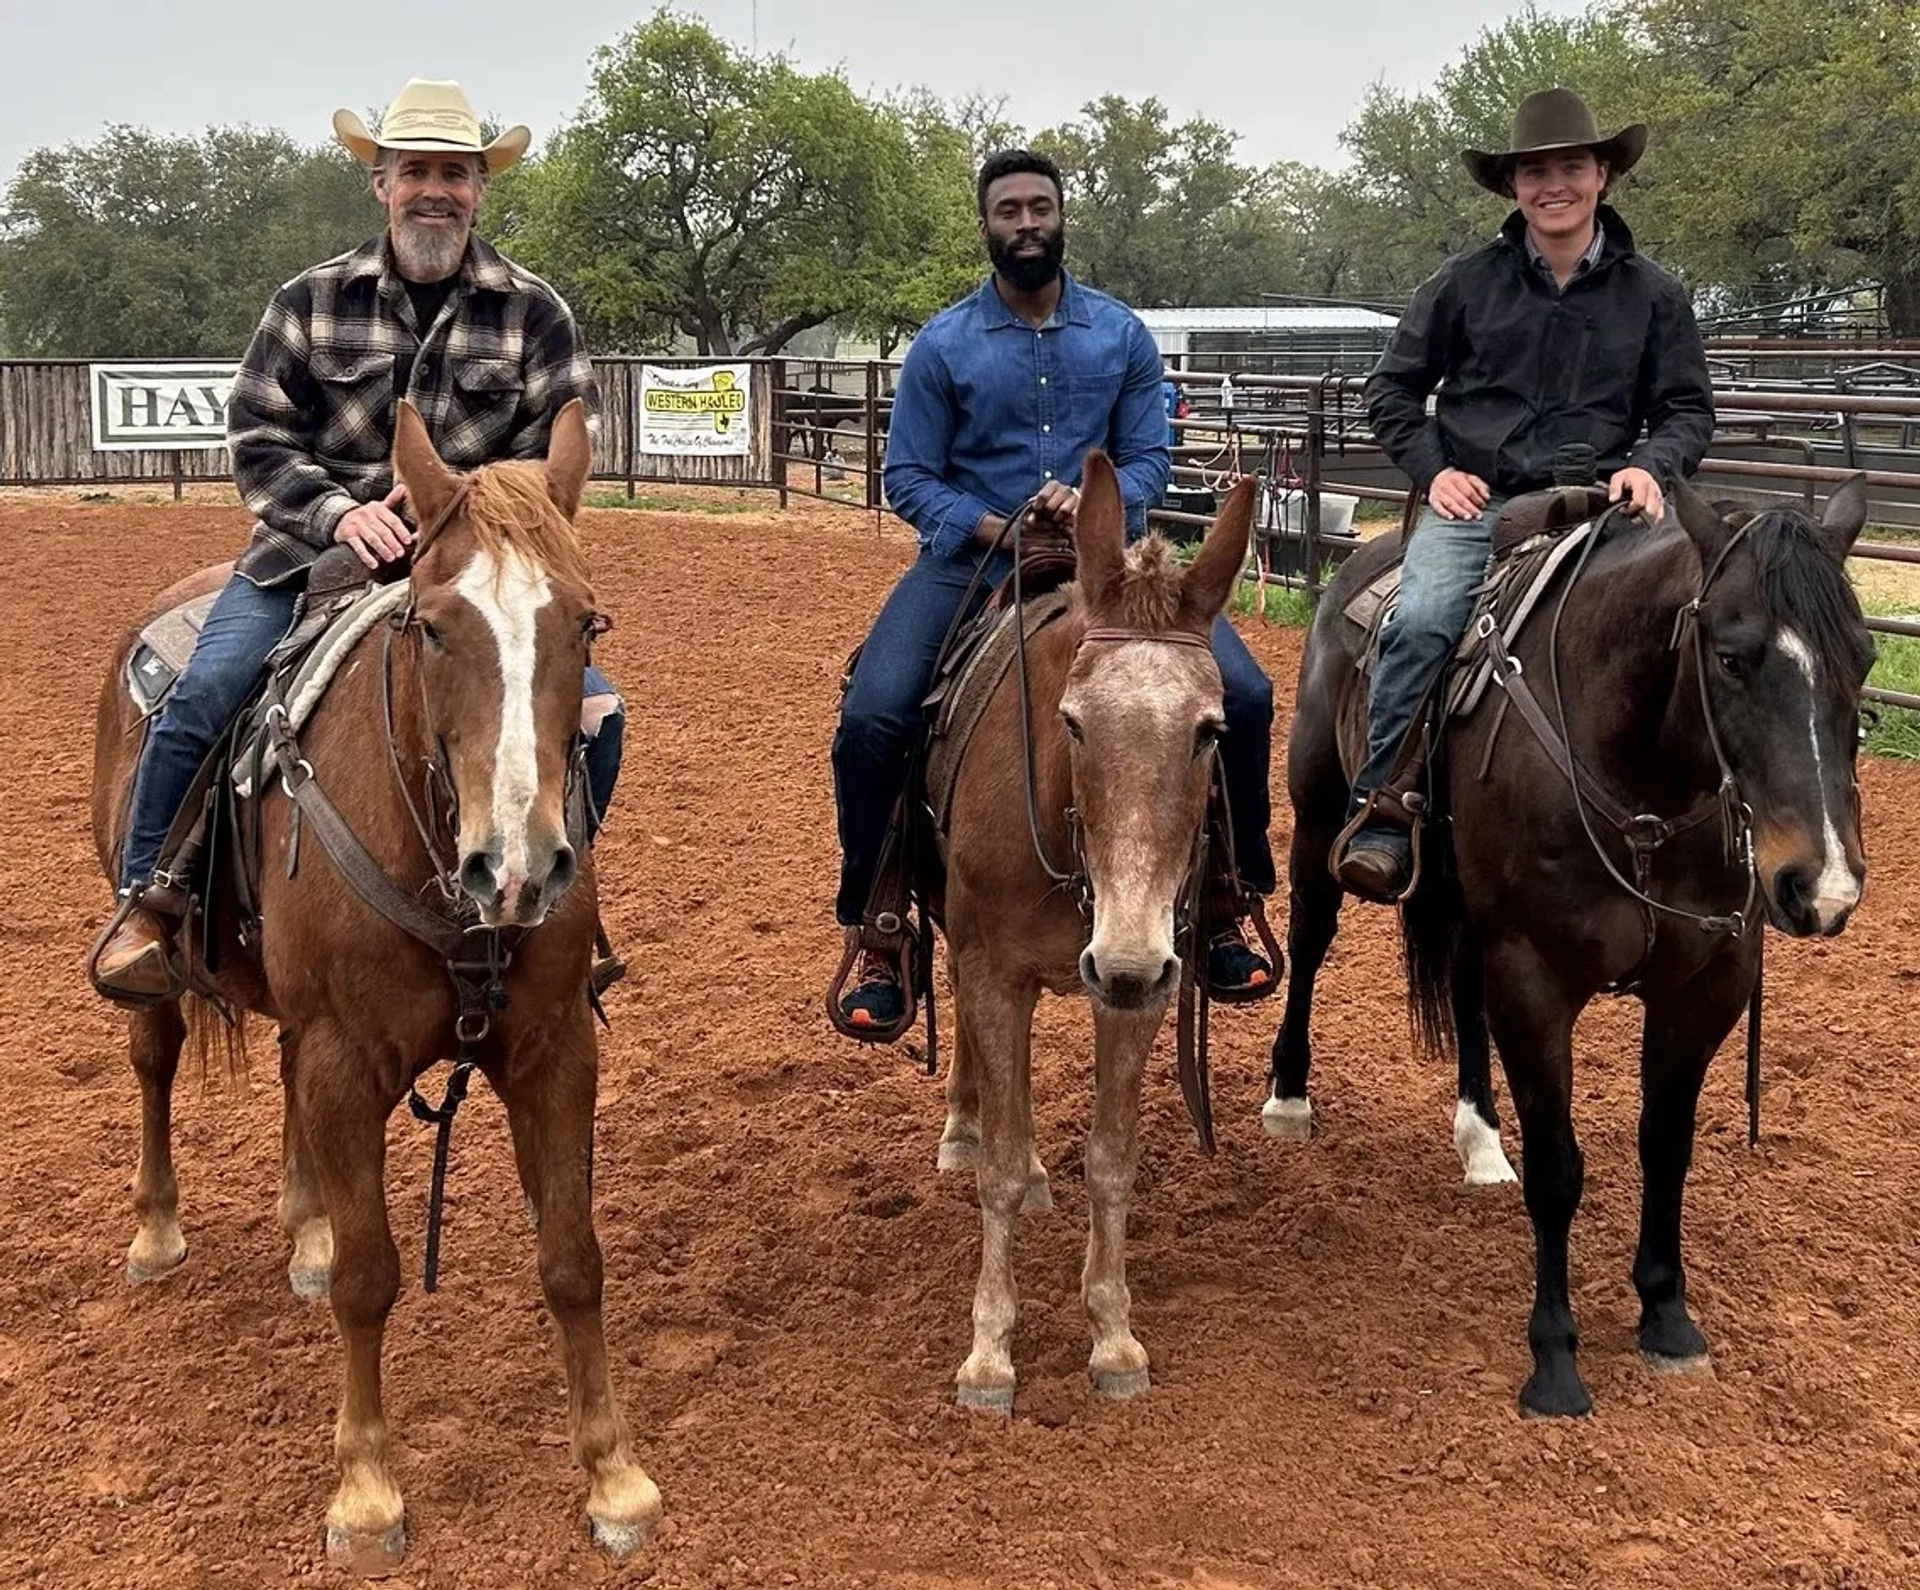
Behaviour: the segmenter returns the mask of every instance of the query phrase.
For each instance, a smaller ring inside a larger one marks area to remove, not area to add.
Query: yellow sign
[[[647,365],[642,366],[642,451],[649,453],[719,455],[742,455],[749,451],[748,427],[743,422],[750,411],[751,367],[744,364],[720,366],[678,367]]]

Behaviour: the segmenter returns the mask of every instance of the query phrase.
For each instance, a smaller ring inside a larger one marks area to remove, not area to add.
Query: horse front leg
[[[141,1145],[133,1186],[133,1205],[140,1224],[127,1252],[126,1272],[129,1283],[141,1284],[169,1273],[184,1261],[188,1249],[178,1221],[178,1187],[171,1149],[171,1097],[186,1029],[177,1001],[129,1013],[129,1057],[140,1083],[142,1103]]]
[[[972,1349],[956,1376],[957,1400],[963,1406],[1005,1413],[1012,1410],[1016,1380],[1010,1346],[1018,1306],[1011,1258],[1014,1223],[1029,1193],[1034,1158],[1030,1092],[1030,1030],[1038,986],[1007,985],[982,966],[970,966],[963,981],[967,992],[957,1002],[957,1018],[976,1062],[981,1130],[976,1175],[982,1223],[981,1264],[975,1292]]]
[[[1090,1203],[1090,1229],[1082,1282],[1082,1299],[1094,1331],[1089,1371],[1096,1389],[1109,1397],[1127,1398],[1148,1390],[1150,1359],[1130,1329],[1130,1296],[1125,1273],[1126,1224],[1138,1160],[1138,1116],[1145,1059],[1166,1011],[1163,1003],[1145,1011],[1117,1011],[1095,1000],[1096,1088],[1093,1121],[1085,1146],[1085,1177]]]
[[[1535,1368],[1519,1394],[1524,1414],[1574,1416],[1591,1413],[1592,1401],[1575,1364],[1579,1334],[1570,1301],[1568,1258],[1570,1227],[1582,1196],[1584,1168],[1571,1117],[1572,1062],[1571,1034],[1579,1002],[1556,987],[1546,966],[1528,948],[1516,947],[1488,964],[1489,1022],[1500,1051],[1522,1133],[1525,1200],[1533,1227],[1536,1251],[1536,1296],[1527,1331]]]
[[[954,1034],[948,1089],[948,1112],[938,1150],[936,1168],[942,1174],[976,1164],[980,1140],[978,1061],[963,1025]],[[1028,1186],[1022,1202],[1023,1212],[1043,1211],[1052,1207],[1050,1183],[1036,1146],[1030,1145]]]
[[[1641,1300],[1639,1349],[1656,1371],[1697,1372],[1709,1368],[1708,1342],[1688,1313],[1681,1243],[1682,1206],[1694,1139],[1698,1099],[1709,1060],[1734,1027],[1748,1000],[1756,967],[1755,956],[1744,949],[1726,956],[1707,976],[1694,979],[1682,993],[1651,993],[1646,1000],[1641,1057],[1642,1108],[1637,1137],[1643,1175],[1640,1235],[1631,1277]]]
[[[335,1453],[340,1482],[327,1514],[327,1555],[358,1573],[379,1573],[398,1565],[406,1550],[403,1500],[392,1471],[389,1436],[381,1403],[381,1358],[385,1323],[400,1286],[399,1256],[390,1232],[384,1189],[386,1122],[398,1097],[385,1096],[371,1065],[329,1029],[309,1029],[302,1033],[294,1079],[298,1113],[335,1242],[328,1291],[346,1356],[346,1383],[336,1426]]]
[[[323,1197],[300,1117],[297,1094],[298,1036],[293,1028],[282,1028],[279,1035],[283,1094],[282,1183],[278,1209],[279,1222],[292,1247],[288,1273],[293,1294],[304,1300],[315,1301],[327,1293],[333,1253],[332,1229],[326,1215]]]
[[[568,1428],[573,1456],[589,1476],[588,1516],[593,1540],[613,1557],[624,1558],[640,1548],[664,1511],[658,1487],[632,1455],[630,1438],[611,1383],[602,1322],[603,1260],[591,1213],[590,1172],[598,1061],[583,1002],[563,1033],[536,1054],[522,1055],[512,1067],[491,1076],[506,1105],[523,1188],[535,1206],[539,1270],[544,1296],[560,1333],[568,1387]]]

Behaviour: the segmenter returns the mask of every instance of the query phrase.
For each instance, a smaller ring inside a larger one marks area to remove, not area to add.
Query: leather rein
[[[1706,637],[1700,619],[1702,606],[1749,527],[1736,529],[1707,568],[1694,595],[1677,610],[1668,649],[1691,644],[1701,713],[1719,776],[1718,787],[1676,818],[1633,812],[1581,766],[1561,728],[1547,716],[1490,614],[1481,618],[1476,632],[1487,648],[1495,680],[1569,784],[1588,843],[1613,881],[1640,905],[1646,926],[1646,948],[1634,971],[1614,985],[1617,992],[1633,986],[1652,951],[1658,913],[1693,923],[1704,931],[1741,938],[1751,924],[1758,888],[1751,807],[1741,798],[1737,778],[1727,757],[1707,684]],[[1663,902],[1649,894],[1653,858],[1667,843],[1717,816],[1721,823],[1724,861],[1746,871],[1747,891],[1743,906],[1730,914],[1702,914]],[[1549,636],[1548,662],[1555,713],[1561,726],[1567,722],[1559,665],[1559,634],[1566,606],[1608,519],[1622,511],[1616,504],[1600,517],[1559,595]],[[1613,861],[1592,823],[1588,808],[1598,812],[1632,850],[1634,877],[1630,881]]]

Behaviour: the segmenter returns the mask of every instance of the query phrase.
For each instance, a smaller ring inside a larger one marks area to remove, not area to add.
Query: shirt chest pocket
[[[1109,369],[1096,364],[1071,372],[1067,384],[1077,416],[1097,432],[1104,434],[1112,409],[1117,403],[1126,375],[1125,365],[1117,365]]]
[[[355,445],[372,440],[372,456],[385,456],[388,428],[384,421],[393,400],[394,359],[392,354],[358,348],[347,349],[320,346],[313,348],[308,365],[319,395],[315,440],[320,451],[335,456],[356,456],[366,448]]]
[[[512,408],[517,405],[525,386],[524,375],[518,364],[507,360],[469,358],[452,361],[453,380],[468,408],[476,410],[490,410],[496,407]]]

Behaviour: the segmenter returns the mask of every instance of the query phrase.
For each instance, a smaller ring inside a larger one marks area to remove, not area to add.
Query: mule
[[[1522,1135],[1524,1196],[1536,1239],[1536,1294],[1527,1333],[1535,1367],[1519,1394],[1524,1412],[1556,1416],[1588,1413],[1567,1278],[1569,1236],[1585,1173],[1571,1118],[1573,1024],[1597,993],[1631,991],[1643,1002],[1639,1146],[1644,1192],[1633,1280],[1640,1299],[1639,1349],[1657,1369],[1704,1368],[1709,1346],[1687,1309],[1680,1218],[1704,1070],[1750,1001],[1766,922],[1794,937],[1839,934],[1859,901],[1866,876],[1856,776],[1860,695],[1874,650],[1844,564],[1867,513],[1864,475],[1835,491],[1818,523],[1793,506],[1753,514],[1710,504],[1684,482],[1660,525],[1639,525],[1615,513],[1513,645],[1513,660],[1467,715],[1452,719],[1435,766],[1421,880],[1403,908],[1411,1009],[1430,1047],[1458,1049],[1456,1139],[1471,1180],[1486,1180],[1499,1144],[1489,1076],[1488,1033],[1498,1048]],[[1307,1121],[1313,984],[1334,936],[1341,895],[1327,864],[1363,749],[1366,679],[1356,666],[1364,640],[1342,610],[1399,552],[1391,537],[1357,551],[1326,590],[1302,659],[1287,771],[1295,820],[1290,866],[1290,982],[1265,1112],[1297,1136]]]
[[[1191,888],[1223,713],[1222,683],[1207,638],[1237,581],[1247,554],[1254,481],[1238,485],[1186,569],[1157,534],[1127,550],[1117,475],[1098,450],[1086,460],[1074,535],[1076,587],[1066,612],[1027,643],[1025,694],[1016,671],[1002,677],[979,719],[955,775],[947,833],[944,920],[957,1029],[938,1164],[943,1171],[975,1164],[983,1232],[971,1349],[956,1378],[961,1405],[1009,1411],[1017,1382],[1010,1347],[1016,1311],[1011,1239],[1019,1210],[1050,1204],[1045,1172],[1034,1148],[1030,1087],[1031,1020],[1041,991],[1089,996],[1094,1020],[1094,1111],[1083,1160],[1092,1216],[1081,1294],[1094,1331],[1089,1373],[1098,1391],[1123,1398],[1148,1389],[1149,1357],[1131,1330],[1124,1233],[1138,1158],[1137,1120],[1145,1059],[1180,980],[1175,911]],[[1091,928],[1073,886],[1061,887],[1061,863],[1078,866],[1090,891]],[[1031,708],[1032,784],[1023,747]]]
[[[339,1483],[326,1517],[328,1553],[362,1568],[391,1568],[405,1553],[404,1510],[380,1399],[383,1331],[401,1279],[383,1188],[387,1118],[418,1077],[442,1058],[471,1057],[506,1105],[521,1185],[536,1217],[540,1280],[563,1345],[572,1449],[591,1479],[587,1506],[593,1536],[618,1556],[635,1549],[661,1510],[658,1491],[637,1461],[610,1382],[601,1320],[602,1260],[590,1213],[590,1162],[598,1047],[586,987],[598,907],[591,851],[570,836],[565,810],[588,643],[603,626],[573,523],[591,462],[584,408],[575,400],[558,415],[545,462],[501,462],[459,478],[443,465],[412,405],[399,406],[394,461],[420,523],[404,610],[357,641],[303,729],[289,779],[311,777],[396,892],[477,946],[496,928],[518,940],[477,1011],[457,990],[444,957],[376,909],[279,784],[257,793],[259,937],[249,946],[228,923],[211,964],[196,973],[196,993],[278,1023],[284,1098],[281,1222],[292,1244],[289,1278],[301,1297],[329,1296],[345,1348],[346,1382],[334,1440]],[[170,1143],[170,1100],[186,1025],[180,999],[130,1014],[130,1053],[142,1090],[142,1140],[133,1198],[140,1225],[127,1255],[130,1280],[146,1281],[172,1270],[186,1257]],[[92,819],[101,865],[115,878],[143,725],[123,681],[140,624],[123,636],[100,696],[95,748]],[[219,584],[218,568],[173,588],[170,599]]]

